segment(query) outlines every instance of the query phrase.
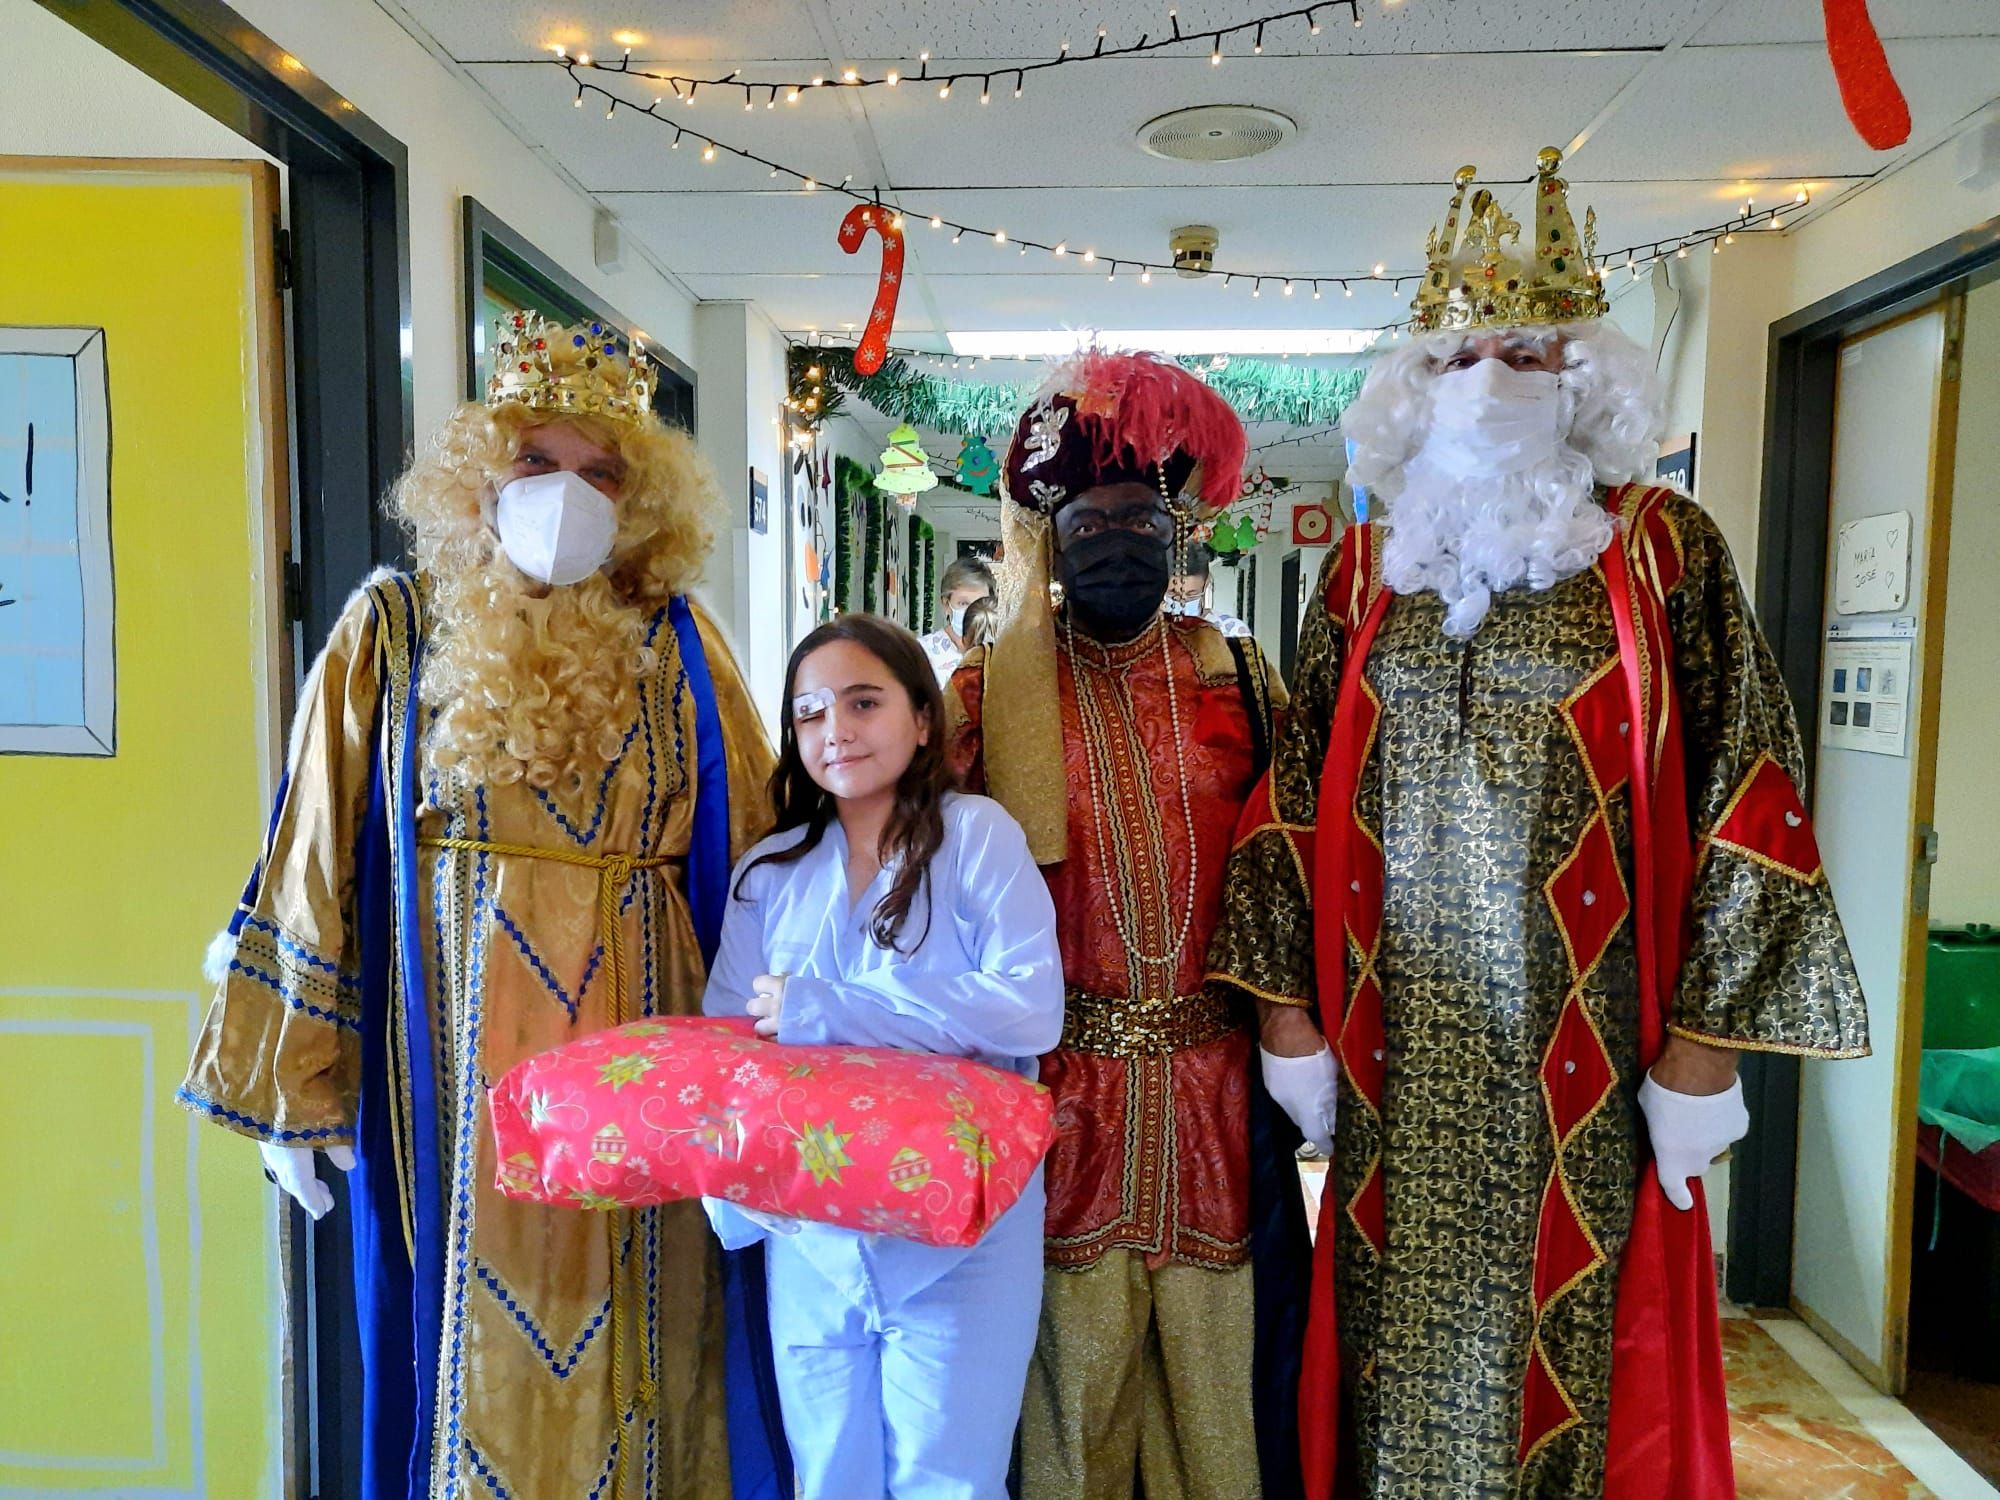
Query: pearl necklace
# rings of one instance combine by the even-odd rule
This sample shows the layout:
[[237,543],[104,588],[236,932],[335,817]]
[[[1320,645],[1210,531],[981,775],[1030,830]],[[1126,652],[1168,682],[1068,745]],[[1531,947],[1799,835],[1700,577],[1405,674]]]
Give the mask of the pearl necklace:
[[[1176,683],[1172,665],[1168,629],[1164,621],[1156,621],[1166,678],[1170,720],[1189,859],[1186,906],[1170,948],[1160,954],[1146,951],[1129,913],[1118,898],[1116,879],[1106,880],[1105,894],[1114,927],[1126,949],[1129,961],[1141,966],[1176,967],[1191,931],[1197,899],[1199,860]],[[1080,673],[1084,665],[1075,648],[1073,622],[1065,611],[1064,643],[1077,689],[1078,720],[1085,740],[1085,757],[1091,797],[1092,825],[1101,859],[1110,847],[1125,853],[1124,829],[1120,819],[1107,819],[1097,761],[1105,749],[1106,732],[1099,720],[1098,709],[1080,683]]]

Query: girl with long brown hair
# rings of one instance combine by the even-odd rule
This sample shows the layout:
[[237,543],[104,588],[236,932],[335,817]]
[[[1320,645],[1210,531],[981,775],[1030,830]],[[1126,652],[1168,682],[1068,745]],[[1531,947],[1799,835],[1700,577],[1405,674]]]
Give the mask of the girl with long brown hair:
[[[848,615],[817,629],[796,648],[786,672],[780,762],[770,784],[779,827],[739,865],[703,1005],[707,1014],[755,1016],[757,1032],[785,1044],[891,1047],[965,1057],[1030,1076],[1061,1034],[1063,994],[1051,899],[1019,826],[996,802],[955,791],[943,758],[943,703],[921,644],[901,627],[869,615]],[[939,1248],[858,1227],[772,1218],[709,1199],[710,1218],[728,1247],[767,1241],[771,1339],[787,1435],[805,1500],[897,1495],[1000,1497],[1040,1307],[1044,1198],[1039,1171],[1029,1189],[972,1248]],[[852,1128],[869,1130],[876,1100],[854,1098]]]

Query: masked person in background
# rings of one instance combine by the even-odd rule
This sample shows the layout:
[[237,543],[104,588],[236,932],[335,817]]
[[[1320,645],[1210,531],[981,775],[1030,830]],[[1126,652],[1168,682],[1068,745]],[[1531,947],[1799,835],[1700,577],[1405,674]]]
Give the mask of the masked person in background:
[[1212,552],[1205,544],[1190,542],[1176,555],[1174,572],[1169,582],[1166,607],[1168,612],[1205,620],[1228,637],[1248,637],[1252,632],[1241,619],[1213,610],[1207,596],[1211,585]]
[[732,1493],[789,1496],[777,1412],[760,1403],[743,1336],[725,1359],[725,1295],[755,1324],[764,1309],[758,1262],[731,1262],[730,1288],[698,1202],[637,1211],[581,1212],[518,1202],[498,1194],[485,1089],[517,1061],[590,1031],[653,1013],[697,1013],[734,860],[768,827],[769,746],[725,642],[683,591],[699,576],[719,513],[716,484],[688,438],[651,413],[652,376],[613,330],[504,319],[486,402],[460,406],[397,486],[390,507],[409,535],[416,573],[377,573],[351,598],[305,683],[267,846],[210,964],[219,987],[179,1098],[196,1112],[260,1141],[269,1173],[316,1218],[333,1202],[314,1165],[321,1153],[349,1176],[363,1392],[364,1500],[501,1493],[537,1500],[596,1494],[630,1500]]
[[1604,299],[1548,149],[1535,184],[1533,251],[1512,247],[1521,231],[1465,167],[1414,307],[1418,337],[1380,360],[1341,423],[1354,445],[1352,474],[1387,510],[1383,521],[1350,529],[1325,563],[1301,639],[1290,714],[1232,860],[1213,967],[1265,1002],[1265,1046],[1296,1052],[1324,1036],[1341,1074],[1331,1176],[1322,1203],[1301,1410],[1308,1495],[1440,1500],[1490,1496],[1719,1500],[1735,1495],[1701,1173],[1749,1124],[1736,1067],[1741,1049],[1853,1058],[1868,1048],[1863,1001],[1798,791],[1804,761],[1791,703],[1714,522],[1683,495],[1634,481],[1652,466],[1660,405],[1642,351],[1603,321]]
[[996,592],[993,572],[986,562],[975,556],[964,556],[956,559],[946,567],[940,585],[940,596],[944,609],[944,623],[937,629],[922,637],[921,642],[942,689],[973,643],[967,636],[966,620],[969,609],[979,601],[993,599]]
[[[970,790],[992,794],[1023,824],[1054,899],[1066,990],[1062,1044],[1042,1060],[1041,1079],[1054,1093],[1057,1136],[1046,1166],[1048,1209],[1042,1318],[1021,1427],[1022,1494],[1029,1500],[1129,1500],[1140,1483],[1151,1500],[1234,1500],[1296,1493],[1295,1383],[1306,1234],[1293,1154],[1300,1135],[1268,1101],[1245,1007],[1207,982],[1206,956],[1236,818],[1263,768],[1283,688],[1251,640],[1230,640],[1204,620],[1162,613],[1176,537],[1237,496],[1246,443],[1241,423],[1221,398],[1177,365],[1146,355],[1088,352],[1057,372],[1021,419],[1005,460],[1008,618],[994,647],[972,652],[954,676],[948,704],[952,758]],[[1284,1097],[1318,1134],[1323,1077],[1312,1073]],[[1050,607],[1050,569],[1064,590],[1061,610]]]

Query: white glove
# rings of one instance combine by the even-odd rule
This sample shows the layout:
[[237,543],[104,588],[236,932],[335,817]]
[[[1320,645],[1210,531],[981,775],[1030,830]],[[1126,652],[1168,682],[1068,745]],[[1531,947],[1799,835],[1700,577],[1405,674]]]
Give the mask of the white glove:
[[1325,1157],[1332,1153],[1337,1104],[1337,1068],[1330,1048],[1323,1045],[1317,1053],[1296,1057],[1280,1056],[1260,1047],[1262,1076],[1266,1090],[1298,1127],[1305,1138]]
[[[312,1148],[260,1142],[259,1147],[267,1171],[280,1189],[300,1204],[314,1221],[321,1218],[334,1206],[331,1191],[317,1176],[314,1159],[318,1153]],[[331,1164],[342,1172],[352,1171],[355,1165],[354,1151],[348,1146],[337,1145],[326,1148],[324,1153]]]
[[753,993],[746,1005],[747,1014],[755,1019],[754,1032],[761,1037],[774,1040],[778,1035],[780,1018],[786,985],[786,975],[759,975],[753,982]]
[[1658,1086],[1649,1072],[1638,1091],[1638,1103],[1646,1119],[1659,1180],[1669,1202],[1679,1209],[1690,1210],[1694,1202],[1688,1179],[1699,1178],[1716,1158],[1747,1133],[1750,1121],[1739,1078],[1726,1091],[1711,1095],[1687,1095]]

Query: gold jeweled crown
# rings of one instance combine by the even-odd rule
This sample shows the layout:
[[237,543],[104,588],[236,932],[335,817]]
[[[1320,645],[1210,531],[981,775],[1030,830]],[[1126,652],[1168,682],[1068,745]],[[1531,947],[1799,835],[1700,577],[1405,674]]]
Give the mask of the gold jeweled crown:
[[1519,245],[1521,227],[1483,187],[1472,196],[1462,240],[1457,233],[1466,192],[1478,173],[1474,166],[1463,166],[1454,176],[1455,192],[1442,228],[1433,228],[1427,242],[1428,270],[1412,306],[1414,328],[1420,332],[1554,324],[1601,317],[1609,307],[1593,263],[1596,235],[1594,209],[1587,212],[1580,238],[1567,202],[1567,184],[1555,175],[1562,162],[1562,152],[1550,146],[1538,154],[1533,254],[1524,254]]
[[524,310],[497,318],[493,370],[487,386],[486,403],[489,407],[515,401],[536,410],[595,416],[631,423],[640,422],[650,410],[657,375],[647,360],[634,358],[629,341],[618,329],[595,321],[563,327],[534,312]]

